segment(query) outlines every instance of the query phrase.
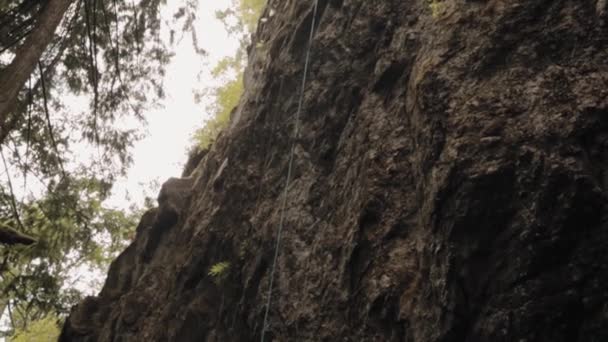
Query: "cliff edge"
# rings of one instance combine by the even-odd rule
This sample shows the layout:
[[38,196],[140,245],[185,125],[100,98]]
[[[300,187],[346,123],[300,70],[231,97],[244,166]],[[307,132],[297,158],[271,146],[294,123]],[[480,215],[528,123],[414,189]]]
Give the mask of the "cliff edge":
[[[512,341],[608,342],[608,51],[608,6],[605,0],[566,1],[512,0],[319,0],[299,137],[295,143],[293,173],[287,192],[284,228],[277,261],[266,341],[405,341],[409,342]],[[171,179],[162,187],[158,207],[143,215],[135,240],[112,264],[103,291],[74,308],[65,325],[60,341],[259,341],[266,305],[283,189],[287,175],[295,115],[313,9],[313,1],[271,0],[251,46],[244,93],[228,127],[187,177]]]

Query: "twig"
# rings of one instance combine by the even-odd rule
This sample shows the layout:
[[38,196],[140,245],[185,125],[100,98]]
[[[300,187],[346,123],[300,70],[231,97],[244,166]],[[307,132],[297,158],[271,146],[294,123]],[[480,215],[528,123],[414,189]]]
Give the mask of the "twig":
[[24,231],[24,227],[21,220],[17,207],[13,188],[9,170],[5,159],[2,146],[0,144],[0,155],[2,159],[4,167],[6,171],[7,179],[9,187],[10,195],[10,199],[11,205],[13,212],[14,217],[18,224],[21,231]]
[[[90,80],[93,89],[94,97],[93,113],[94,117],[93,126],[95,141],[98,146],[99,144],[99,138],[97,126],[97,112],[99,97],[98,87],[96,57],[95,33],[96,18],[95,14],[91,12],[89,1],[85,0],[85,4],[84,8],[85,12],[85,23],[89,45],[89,52],[90,74],[91,75]],[[93,0],[93,12],[95,12],[96,2],[97,1]]]
[[26,139],[26,146],[25,159],[23,171],[23,198],[27,192],[27,175],[29,167],[28,163],[30,147],[31,133],[31,115],[33,100],[32,89],[31,76],[28,82],[28,94],[27,115],[28,115]]
[[41,83],[46,120],[50,138],[56,153],[58,162],[63,178],[67,178],[67,176],[63,165],[55,138],[53,132],[48,106],[48,101],[46,88],[44,78],[44,73],[43,68],[41,62],[38,62],[38,65],[41,78]]

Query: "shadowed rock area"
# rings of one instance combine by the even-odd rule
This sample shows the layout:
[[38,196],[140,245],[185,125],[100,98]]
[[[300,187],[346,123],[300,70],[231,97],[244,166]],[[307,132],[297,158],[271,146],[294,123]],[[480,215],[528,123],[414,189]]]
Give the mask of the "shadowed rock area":
[[[608,6],[605,0],[566,1],[512,0],[383,0],[320,0],[299,136],[295,146],[293,178],[287,192],[287,205],[266,341],[405,341],[409,342],[510,341],[608,342],[608,224],[607,219],[608,155]],[[294,123],[313,6],[313,1],[273,0],[268,5],[277,12],[258,28],[250,52],[243,99],[233,113],[231,125],[201,159],[189,177],[167,181],[159,195],[159,208],[144,214],[134,241],[112,264],[103,291],[74,308],[63,329],[61,341],[254,341],[260,338]],[[221,277],[208,274],[212,266],[224,261],[229,264]]]

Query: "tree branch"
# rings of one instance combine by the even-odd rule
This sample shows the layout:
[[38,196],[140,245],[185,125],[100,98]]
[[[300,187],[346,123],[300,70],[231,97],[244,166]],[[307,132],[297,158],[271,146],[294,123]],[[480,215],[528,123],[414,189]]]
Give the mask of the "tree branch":
[[[11,111],[14,109],[19,92],[23,87],[34,70],[38,61],[52,39],[55,31],[73,0],[49,0],[41,13],[36,27],[21,46],[17,50],[14,58],[10,65],[0,74],[0,144],[3,143],[4,139],[13,125],[8,125]],[[13,122],[18,118],[12,118]]]
[[[37,241],[31,237],[18,232],[9,227],[4,226],[0,226],[0,243],[11,245],[16,244],[23,244],[28,245],[32,244]],[[10,193],[10,199],[14,217],[16,222],[18,223],[20,229],[24,231],[24,227],[21,220],[16,204],[15,197],[13,189],[9,171],[6,162],[3,151],[0,145],[0,155],[2,159],[7,175],[8,182]]]
[[57,157],[58,162],[63,178],[66,178],[66,174],[60,154],[58,149],[58,145],[55,139],[49,113],[48,105],[47,90],[45,85],[44,76],[44,71],[41,63],[38,61],[38,65],[41,78],[41,83],[43,99],[43,105],[45,113],[46,120],[49,136]]

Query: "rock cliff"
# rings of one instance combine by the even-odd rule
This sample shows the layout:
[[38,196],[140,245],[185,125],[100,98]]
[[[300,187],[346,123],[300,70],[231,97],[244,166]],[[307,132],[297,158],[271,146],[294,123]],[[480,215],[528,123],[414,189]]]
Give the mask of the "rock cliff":
[[[405,341],[409,342],[472,341],[608,341],[608,6],[606,0],[319,0],[299,137],[295,142],[293,174],[288,187],[284,226],[276,268],[266,341]],[[271,0],[251,46],[245,80],[245,93],[232,115],[231,125],[208,151],[191,164],[185,175],[163,184],[157,208],[144,214],[133,243],[112,263],[103,291],[74,308],[63,330],[61,341],[251,341],[260,340],[292,141],[292,135],[314,1]]]

